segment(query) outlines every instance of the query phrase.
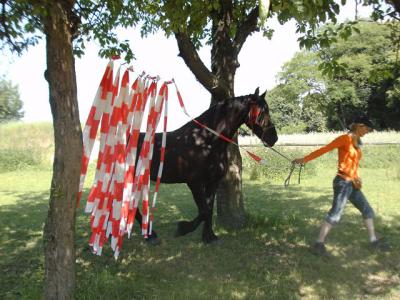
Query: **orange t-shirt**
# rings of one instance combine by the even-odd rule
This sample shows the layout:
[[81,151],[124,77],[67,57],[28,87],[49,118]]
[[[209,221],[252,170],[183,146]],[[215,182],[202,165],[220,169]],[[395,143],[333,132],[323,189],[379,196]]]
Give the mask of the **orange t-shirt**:
[[353,141],[351,134],[343,134],[335,139],[327,145],[320,148],[314,151],[308,155],[304,157],[304,161],[308,162],[336,148],[338,149],[338,175],[342,177],[347,180],[352,180],[358,177],[358,170],[359,162],[362,156],[361,149],[354,146]]

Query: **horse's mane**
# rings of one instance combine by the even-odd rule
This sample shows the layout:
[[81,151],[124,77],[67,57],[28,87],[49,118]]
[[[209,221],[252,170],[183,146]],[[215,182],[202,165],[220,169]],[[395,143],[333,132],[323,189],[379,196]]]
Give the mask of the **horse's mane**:
[[232,106],[239,105],[243,105],[245,99],[251,97],[251,95],[243,95],[245,96],[240,96],[227,98],[221,101],[219,101],[208,108],[208,109],[194,119],[199,119],[197,120],[203,119],[219,110],[221,110],[227,106],[232,105]]

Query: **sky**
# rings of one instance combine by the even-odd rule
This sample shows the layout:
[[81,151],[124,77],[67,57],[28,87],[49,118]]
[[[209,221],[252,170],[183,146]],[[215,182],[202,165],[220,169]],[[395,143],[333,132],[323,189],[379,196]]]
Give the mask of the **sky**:
[[[208,108],[210,103],[210,95],[196,79],[180,57],[175,37],[166,38],[161,31],[146,38],[141,38],[138,30],[123,31],[124,38],[129,39],[136,59],[131,64],[134,70],[130,77],[132,82],[143,70],[150,75],[159,75],[162,81],[174,78],[184,101],[187,111],[191,116],[196,117]],[[272,89],[276,84],[276,76],[285,62],[288,62],[299,49],[294,22],[289,22],[281,26],[275,19],[270,25],[275,31],[273,37],[270,41],[259,33],[254,34],[247,39],[239,55],[240,66],[236,72],[235,83],[235,96],[253,93],[258,86],[261,92]],[[27,122],[52,121],[48,96],[48,86],[43,75],[46,68],[45,42],[43,41],[31,48],[20,57],[8,54],[0,63],[0,75],[4,75],[19,87],[20,97],[24,104],[25,114],[23,120]],[[96,92],[109,59],[100,59],[97,55],[99,48],[93,41],[87,47],[84,57],[76,59],[76,68],[78,91],[78,99],[81,123],[85,123]],[[190,120],[181,110],[172,87],[169,94],[168,130],[175,130]],[[210,46],[205,46],[200,51],[200,57],[209,67],[210,57]],[[341,19],[354,17],[354,6],[350,2],[341,14]],[[362,10],[361,14],[367,14],[367,10]],[[119,60],[115,67],[124,62]]]

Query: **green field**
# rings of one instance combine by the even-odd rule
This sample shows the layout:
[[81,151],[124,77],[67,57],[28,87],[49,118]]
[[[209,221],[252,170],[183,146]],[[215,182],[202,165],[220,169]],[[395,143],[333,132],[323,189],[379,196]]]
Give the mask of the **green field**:
[[[103,256],[92,255],[88,246],[89,226],[89,215],[83,213],[84,201],[78,210],[76,232],[77,262],[77,286],[76,299],[298,299],[400,299],[400,146],[393,145],[373,146],[366,145],[364,149],[364,158],[361,172],[364,183],[363,189],[376,213],[376,228],[379,235],[383,236],[390,242],[392,249],[386,253],[377,253],[370,250],[365,230],[358,212],[349,204],[341,222],[329,235],[327,247],[331,254],[329,258],[316,257],[309,253],[308,248],[317,235],[319,224],[330,206],[332,194],[331,184],[335,171],[335,154],[329,154],[309,164],[302,175],[301,185],[297,185],[297,173],[293,176],[291,185],[287,188],[282,187],[289,168],[287,162],[260,148],[253,150],[269,159],[269,166],[257,166],[244,155],[244,170],[243,189],[248,220],[246,228],[236,231],[228,231],[215,224],[216,232],[221,238],[221,243],[210,245],[202,244],[200,229],[184,237],[174,238],[176,221],[193,218],[197,212],[189,190],[185,185],[161,185],[155,219],[155,228],[162,239],[161,246],[148,246],[137,232],[130,240],[125,240],[120,258],[116,262],[108,245],[104,247]],[[40,299],[42,294],[43,266],[42,229],[47,212],[51,174],[51,165],[42,161],[0,171],[0,299]],[[309,151],[311,147],[279,147],[279,150],[291,157]],[[3,145],[2,151],[6,154],[7,147]]]

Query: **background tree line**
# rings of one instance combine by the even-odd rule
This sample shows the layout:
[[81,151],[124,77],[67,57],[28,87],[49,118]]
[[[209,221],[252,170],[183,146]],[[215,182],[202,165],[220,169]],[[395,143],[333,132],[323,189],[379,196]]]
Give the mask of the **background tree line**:
[[[286,133],[334,130],[342,130],[351,120],[355,114],[366,114],[370,116],[379,129],[400,129],[400,63],[399,59],[400,39],[400,22],[396,20],[385,23],[381,23],[365,20],[353,26],[351,39],[344,35],[339,35],[329,47],[314,47],[297,53],[290,61],[285,64],[277,77],[278,85],[268,93],[268,99],[275,123],[281,131]],[[324,35],[334,30],[333,25],[327,25],[320,30]]]

